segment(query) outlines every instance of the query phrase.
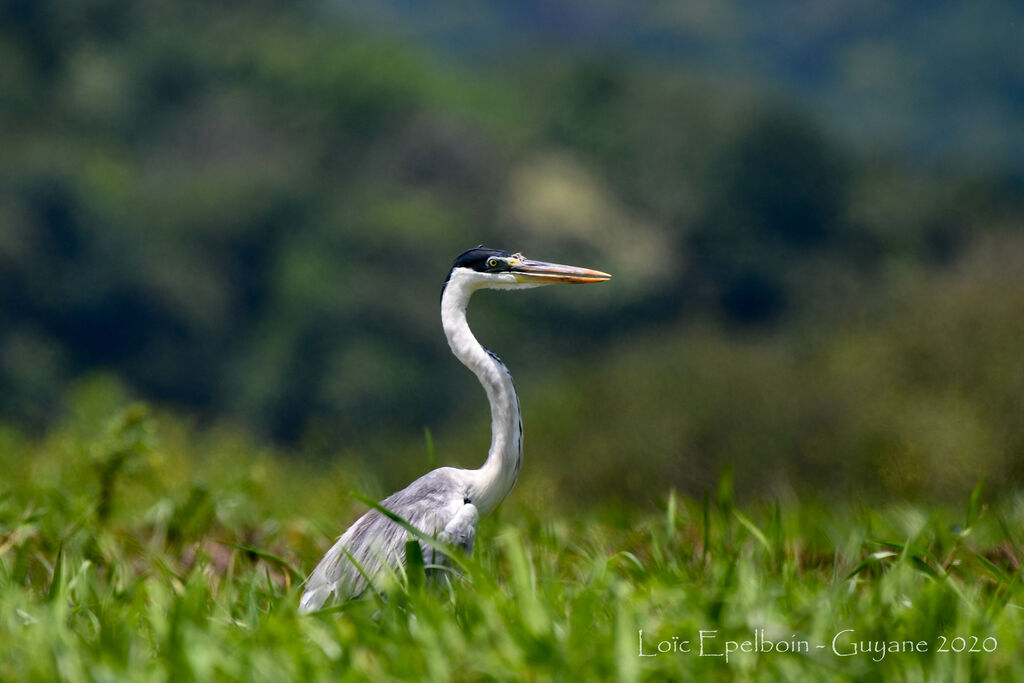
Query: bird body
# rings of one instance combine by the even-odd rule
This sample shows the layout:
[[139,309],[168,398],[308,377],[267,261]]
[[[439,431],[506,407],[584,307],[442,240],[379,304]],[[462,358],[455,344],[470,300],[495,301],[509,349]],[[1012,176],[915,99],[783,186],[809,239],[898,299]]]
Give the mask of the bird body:
[[[556,283],[601,282],[611,277],[599,271],[527,260],[519,254],[478,247],[457,257],[442,292],[441,307],[442,325],[453,354],[476,375],[484,389],[491,408],[492,438],[486,461],[478,470],[443,467],[433,470],[382,501],[381,505],[446,546],[472,551],[478,519],[491,513],[514,487],[522,464],[522,427],[519,403],[511,375],[499,358],[479,344],[466,321],[466,310],[472,293],[481,288],[516,289]],[[361,516],[336,542],[310,575],[299,607],[303,613],[317,609],[330,599],[345,599],[360,594],[382,572],[405,563],[406,530],[374,509]],[[448,562],[444,554],[421,542],[425,565],[445,566]]]
[[[358,596],[367,588],[367,577],[372,580],[385,571],[387,566],[396,567],[405,563],[406,530],[376,510],[370,510],[350,526],[325,555],[310,577],[300,603],[300,611],[306,612],[318,609],[333,596],[343,598]],[[465,502],[466,487],[459,473],[467,471],[444,467],[429,472],[406,487],[381,501],[381,506],[399,515],[412,525],[443,543],[460,546],[468,552],[472,550],[479,513],[475,505]],[[444,556],[425,544],[420,544],[426,566],[443,566],[448,563]]]

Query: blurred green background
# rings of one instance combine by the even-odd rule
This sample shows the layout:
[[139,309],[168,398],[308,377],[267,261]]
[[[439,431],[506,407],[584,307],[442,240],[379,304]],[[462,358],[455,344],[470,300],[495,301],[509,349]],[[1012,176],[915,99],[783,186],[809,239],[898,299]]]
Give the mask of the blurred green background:
[[424,470],[428,428],[441,463],[477,467],[486,451],[489,423],[483,392],[448,351],[439,323],[438,291],[455,254],[480,243],[614,273],[607,286],[477,296],[470,317],[481,341],[501,355],[517,379],[524,410],[527,462],[518,496],[578,504],[655,499],[671,487],[702,492],[729,467],[739,489],[757,495],[891,496],[941,500],[966,494],[983,475],[995,489],[1018,487],[1024,472],[1024,103],[1024,6],[1016,2],[950,0],[923,6],[870,2],[494,2],[261,2],[0,0],[0,420],[19,434],[39,434],[87,396],[128,392],[188,421],[235,429],[316,466],[375,473],[384,493]]

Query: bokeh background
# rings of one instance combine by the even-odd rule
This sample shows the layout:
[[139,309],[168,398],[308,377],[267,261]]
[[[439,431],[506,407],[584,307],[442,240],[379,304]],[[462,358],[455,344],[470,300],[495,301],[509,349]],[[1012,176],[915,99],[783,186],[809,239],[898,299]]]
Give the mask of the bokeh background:
[[946,0],[927,4],[820,0],[777,2],[406,2],[394,0],[263,2],[0,0],[0,418],[7,433],[36,434],[86,402],[134,395],[202,428],[227,425],[280,454],[345,472],[372,472],[384,492],[422,472],[431,451],[440,463],[477,466],[487,448],[489,423],[483,392],[449,353],[438,322],[439,288],[455,254],[479,243],[612,272],[608,285],[477,296],[470,317],[480,339],[502,356],[518,381],[526,429],[524,481],[514,495],[570,503],[649,500],[672,487],[699,494],[730,469],[739,488],[752,494],[945,499],[966,494],[983,475],[996,490],[1020,486],[1024,460],[1024,5],[1006,0]]

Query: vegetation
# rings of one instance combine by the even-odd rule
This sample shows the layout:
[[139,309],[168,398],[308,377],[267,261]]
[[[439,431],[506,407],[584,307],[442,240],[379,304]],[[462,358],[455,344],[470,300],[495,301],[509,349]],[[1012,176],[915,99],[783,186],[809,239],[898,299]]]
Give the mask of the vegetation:
[[728,475],[702,500],[667,493],[656,506],[599,508],[572,517],[517,500],[482,525],[478,546],[461,579],[424,588],[422,565],[396,576],[390,591],[302,617],[296,613],[301,580],[344,521],[356,513],[343,478],[326,476],[269,454],[255,454],[238,435],[194,430],[134,403],[95,419],[119,400],[96,383],[78,391],[76,416],[39,441],[3,433],[0,492],[0,678],[7,680],[391,680],[566,679],[632,680],[686,677],[771,680],[832,679],[1019,680],[1024,591],[1019,580],[1024,504],[1018,495],[990,505],[980,484],[960,505],[928,509],[904,504],[869,508],[810,503],[738,504]]

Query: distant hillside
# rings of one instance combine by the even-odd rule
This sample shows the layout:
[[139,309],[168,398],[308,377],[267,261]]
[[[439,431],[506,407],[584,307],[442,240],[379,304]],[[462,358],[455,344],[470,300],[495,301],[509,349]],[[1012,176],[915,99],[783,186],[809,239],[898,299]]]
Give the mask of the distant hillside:
[[624,0],[564,0],[553,2],[508,0],[472,5],[456,0],[423,3],[400,0],[357,0],[344,3],[345,11],[375,26],[465,62],[499,64],[536,52],[609,52],[625,59],[648,60],[698,71],[718,81],[799,96],[828,126],[859,145],[899,148],[931,161],[967,161],[984,166],[1024,170],[1024,5],[1008,0],[941,0],[929,3],[855,2],[796,0],[774,3],[745,2],[741,0],[637,3]]

